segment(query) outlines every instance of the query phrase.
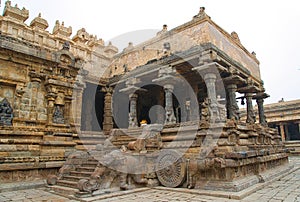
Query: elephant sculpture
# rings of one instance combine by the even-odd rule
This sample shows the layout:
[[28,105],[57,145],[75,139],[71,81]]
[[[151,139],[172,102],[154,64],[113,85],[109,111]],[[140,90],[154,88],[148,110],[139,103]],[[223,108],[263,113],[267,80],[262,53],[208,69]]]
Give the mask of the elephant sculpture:
[[131,154],[126,152],[127,150],[125,146],[121,146],[123,147],[119,150],[114,150],[103,156],[99,161],[99,163],[91,176],[89,180],[83,179],[79,181],[78,186],[79,190],[82,191],[92,192],[96,190],[104,190],[109,191],[113,186],[113,182],[117,179],[119,182],[118,187],[122,190],[126,190],[134,188],[136,186],[133,184],[147,184],[148,180],[143,177],[144,168],[140,166],[143,165],[140,161],[139,157],[132,156]]

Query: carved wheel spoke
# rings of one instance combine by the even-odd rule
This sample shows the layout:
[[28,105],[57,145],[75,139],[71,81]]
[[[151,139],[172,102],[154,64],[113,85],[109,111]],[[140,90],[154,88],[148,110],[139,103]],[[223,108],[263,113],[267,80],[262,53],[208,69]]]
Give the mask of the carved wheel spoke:
[[177,187],[181,185],[184,182],[185,178],[186,169],[185,162],[183,158],[180,153],[174,150],[166,150],[161,152],[157,160],[156,165],[156,172],[158,179],[163,186],[170,187]]

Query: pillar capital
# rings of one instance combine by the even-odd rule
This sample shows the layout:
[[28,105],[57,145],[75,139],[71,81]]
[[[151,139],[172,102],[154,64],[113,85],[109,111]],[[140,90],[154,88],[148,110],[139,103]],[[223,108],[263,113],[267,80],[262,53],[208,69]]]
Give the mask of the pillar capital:
[[204,80],[216,80],[217,77],[215,73],[209,72],[208,72],[204,74]]
[[137,93],[132,93],[130,94],[129,95],[129,99],[132,100],[136,100],[138,97]]
[[226,85],[226,87],[228,90],[232,90],[236,91],[237,89],[237,84],[230,84]]
[[173,92],[174,88],[174,85],[172,84],[165,84],[164,87],[165,90],[169,90],[169,91]]

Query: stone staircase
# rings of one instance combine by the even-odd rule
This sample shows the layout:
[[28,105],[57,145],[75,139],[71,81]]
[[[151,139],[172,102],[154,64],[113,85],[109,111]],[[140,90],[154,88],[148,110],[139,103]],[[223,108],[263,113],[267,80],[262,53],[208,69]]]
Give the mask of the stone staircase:
[[53,191],[59,194],[65,195],[69,195],[73,196],[79,192],[77,183],[78,184],[79,180],[84,179],[88,179],[94,171],[98,163],[98,161],[91,156],[92,151],[95,151],[97,144],[103,144],[103,143],[107,137],[105,137],[102,131],[97,132],[93,131],[83,131],[76,136],[73,136],[74,140],[72,140],[76,143],[75,150],[80,151],[85,155],[68,158],[63,166],[69,166],[73,167],[70,172],[68,172],[58,179],[55,185],[48,186]]
[[57,193],[59,193],[65,195],[74,195],[75,193],[79,193],[78,186],[77,188],[79,180],[84,179],[89,179],[89,178],[94,171],[98,163],[97,159],[96,161],[91,155],[85,162],[75,168],[75,170],[69,172],[71,173],[64,175],[61,179],[57,180],[57,181],[56,185],[50,186],[51,190]]
[[81,131],[81,133],[77,135],[74,139],[74,142],[77,144],[75,148],[77,149],[75,150],[95,150],[97,144],[102,144],[105,140],[107,138],[103,133],[102,131]]
[[[77,139],[75,139],[77,151],[86,152],[85,156],[73,158],[75,159],[73,161],[72,157],[70,162],[74,161],[76,168],[71,171],[67,174],[65,174],[59,179],[57,181],[55,185],[49,185],[49,188],[55,193],[69,196],[73,197],[75,195],[78,197],[83,196],[89,194],[85,192],[80,192],[78,188],[78,182],[82,179],[89,179],[91,175],[94,171],[98,163],[99,162],[94,158],[98,157],[92,155],[97,155],[96,146],[98,144],[103,144],[106,138],[102,132],[86,132],[79,134]],[[126,129],[122,130],[118,129],[112,131],[110,135],[111,139],[111,143],[113,143],[116,148],[120,148],[123,145],[127,146],[129,142],[134,141],[141,135],[143,128],[138,128],[136,129]],[[71,159],[68,157],[67,162]]]
[[286,148],[290,150],[290,155],[300,155],[300,141],[285,141],[284,143]]

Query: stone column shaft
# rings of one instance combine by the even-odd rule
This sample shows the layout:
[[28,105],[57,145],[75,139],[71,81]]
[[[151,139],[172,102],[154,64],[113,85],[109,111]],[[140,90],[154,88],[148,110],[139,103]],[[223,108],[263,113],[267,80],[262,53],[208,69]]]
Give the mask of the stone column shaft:
[[264,108],[263,104],[264,102],[263,98],[259,98],[255,101],[257,102],[259,117],[259,123],[262,125],[266,126],[267,124],[267,123],[264,113]]
[[253,97],[252,93],[247,93],[245,94],[247,105],[247,117],[246,122],[251,124],[255,123],[256,120],[254,111],[252,103],[252,97]]
[[72,110],[74,119],[72,123],[73,124],[77,127],[77,130],[81,130],[80,129],[82,114],[83,91],[84,90],[80,88],[75,90],[74,91],[73,97],[74,99],[71,106],[72,106]]
[[71,101],[72,101],[71,99],[67,99],[66,101],[65,99],[64,114],[65,124],[69,125],[70,124],[70,120],[72,116],[71,107]]
[[165,94],[165,105],[166,117],[165,124],[169,124],[176,123],[176,118],[174,113],[173,102],[173,94],[172,94],[174,87],[173,85],[166,85],[164,86]]
[[31,102],[30,109],[31,107],[30,112],[30,119],[33,120],[37,120],[37,110],[36,112],[37,104],[38,89],[40,86],[40,84],[41,80],[37,78],[32,78],[31,85],[32,86],[31,91]]
[[104,98],[104,114],[103,127],[103,131],[105,135],[109,135],[110,131],[113,127],[112,109],[112,95],[110,91],[107,91]]
[[204,79],[207,89],[208,97],[209,101],[210,99],[211,106],[217,106],[217,102],[216,89],[215,85],[216,79],[216,75],[213,73],[207,73],[209,74],[205,74]]
[[207,88],[208,100],[208,105],[210,113],[210,121],[213,122],[220,119],[220,113],[218,107],[218,103],[216,93],[216,75],[213,73],[208,73],[204,75],[204,80]]
[[48,102],[47,107],[47,119],[48,117],[47,121],[48,125],[51,125],[53,122],[53,118],[54,106],[54,102],[55,100],[54,95],[48,95],[47,98]]
[[280,125],[280,130],[282,141],[285,141],[286,139],[285,133],[284,126],[281,122],[280,124],[279,127]]
[[237,85],[235,84],[230,84],[228,85],[227,86],[227,102],[228,118],[230,119],[235,118],[233,119],[238,120],[240,119],[239,114],[239,108],[236,102],[236,95]]
[[133,128],[138,127],[137,116],[137,96],[138,98],[137,94],[134,93],[129,95],[130,104],[129,119],[129,128]]

